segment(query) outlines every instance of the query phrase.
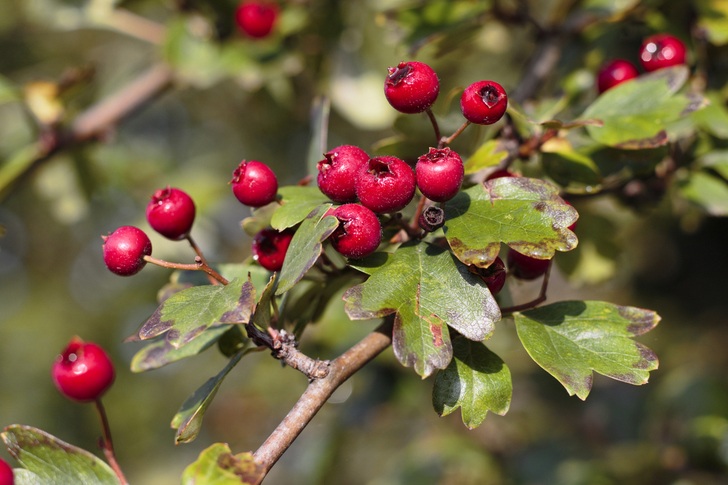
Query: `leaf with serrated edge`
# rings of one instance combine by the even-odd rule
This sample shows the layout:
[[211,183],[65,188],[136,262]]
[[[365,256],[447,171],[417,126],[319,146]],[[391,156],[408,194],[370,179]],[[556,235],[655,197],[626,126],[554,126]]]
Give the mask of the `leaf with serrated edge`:
[[289,245],[280,274],[279,283],[276,294],[281,295],[294,286],[315,263],[322,251],[322,243],[337,229],[339,222],[335,217],[325,216],[332,204],[328,203],[319,206],[309,213],[296,231]]
[[217,325],[248,323],[255,300],[255,289],[250,281],[246,281],[242,278],[236,278],[227,285],[209,285],[193,287],[176,293],[165,301],[144,324],[139,332],[139,338],[145,340],[166,333],[166,339],[175,349],[184,346],[210,327]]
[[646,384],[650,371],[657,369],[659,361],[651,349],[631,339],[649,331],[658,324],[660,317],[653,311],[632,307],[619,306],[608,302],[590,301],[565,301],[514,314],[518,335],[524,347],[534,361],[562,383],[570,395],[576,395],[584,401],[592,388],[593,371],[614,379],[636,385]]
[[171,363],[196,355],[205,350],[213,344],[226,332],[231,328],[226,325],[209,328],[196,338],[186,345],[180,348],[175,348],[165,339],[161,339],[150,343],[136,353],[132,359],[130,368],[132,372],[142,372],[159,368]]
[[399,361],[406,366],[414,366],[415,371],[424,378],[435,370],[447,367],[452,357],[452,350],[447,324],[471,340],[480,341],[490,336],[494,330],[494,323],[500,319],[500,309],[484,283],[453,258],[449,251],[425,242],[413,243],[401,245],[394,254],[378,253],[357,262],[356,268],[371,275],[367,281],[351,288],[344,293],[345,311],[351,319],[369,319],[395,314],[393,337],[393,350]]
[[501,242],[526,255],[539,259],[551,259],[556,251],[568,251],[576,247],[577,239],[574,233],[567,228],[576,221],[578,215],[575,209],[561,200],[557,186],[541,180],[523,177],[502,177],[485,182],[462,191],[444,205],[445,219],[444,231],[449,244],[455,254],[464,264],[487,268],[499,254]]
[[183,471],[181,485],[252,485],[259,484],[266,475],[261,467],[255,463],[254,456],[249,452],[233,455],[228,445],[223,443],[215,443],[201,452],[197,460],[191,464]]
[[271,220],[271,226],[275,229],[280,231],[294,226],[302,221],[315,209],[322,204],[331,201],[315,186],[286,186],[279,189],[278,193],[282,198]]
[[512,390],[511,372],[501,359],[480,342],[474,342],[458,336],[453,341],[453,351],[454,357],[446,369],[437,373],[433,389],[433,404],[437,413],[441,416],[446,416],[460,407],[463,422],[470,430],[481,425],[489,410],[502,416],[506,414],[510,406]]
[[12,425],[5,428],[0,435],[11,455],[25,468],[37,476],[41,484],[58,484],[119,485],[119,481],[111,468],[103,461],[87,451],[67,443],[39,429],[23,425]]

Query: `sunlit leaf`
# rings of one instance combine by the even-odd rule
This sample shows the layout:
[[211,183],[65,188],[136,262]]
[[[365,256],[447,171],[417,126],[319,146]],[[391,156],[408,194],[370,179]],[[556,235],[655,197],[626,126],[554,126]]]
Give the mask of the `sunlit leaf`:
[[486,142],[482,145],[469,157],[464,162],[465,174],[470,174],[475,173],[483,169],[496,166],[508,156],[508,152],[504,150],[500,141],[495,138]]
[[304,220],[314,209],[325,203],[331,201],[315,186],[286,186],[279,189],[278,193],[282,198],[280,203],[271,220],[271,224],[274,229],[281,231],[287,228],[292,227]]
[[181,485],[252,485],[260,483],[265,475],[260,466],[256,464],[253,455],[249,452],[233,455],[228,445],[223,443],[215,443],[201,452],[197,460],[191,464],[183,471]]
[[159,368],[166,365],[198,354],[205,350],[217,341],[223,334],[229,330],[229,325],[210,327],[189,343],[179,348],[175,348],[165,339],[160,339],[147,345],[136,353],[132,359],[130,369],[134,372],[142,372]]

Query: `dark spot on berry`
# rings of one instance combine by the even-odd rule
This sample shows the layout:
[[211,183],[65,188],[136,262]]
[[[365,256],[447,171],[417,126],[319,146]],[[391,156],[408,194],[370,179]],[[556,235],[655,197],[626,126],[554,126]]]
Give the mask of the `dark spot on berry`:
[[396,68],[389,68],[389,72],[387,78],[387,82],[392,85],[396,85],[403,81],[410,73],[413,69],[411,65],[402,61]]
[[490,108],[493,108],[503,97],[501,92],[493,86],[489,84],[485,86],[481,89],[479,93],[485,105]]

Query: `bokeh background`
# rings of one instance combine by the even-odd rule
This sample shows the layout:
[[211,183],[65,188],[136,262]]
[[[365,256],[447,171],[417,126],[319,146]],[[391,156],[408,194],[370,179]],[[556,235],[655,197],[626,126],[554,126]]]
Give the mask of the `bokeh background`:
[[[175,83],[94,142],[74,146],[27,169],[3,188],[0,203],[0,426],[18,423],[39,427],[70,443],[95,451],[99,430],[92,407],[66,401],[51,384],[49,367],[73,334],[104,345],[112,355],[118,370],[117,382],[105,398],[120,463],[133,484],[177,484],[184,467],[212,442],[228,442],[234,451],[255,450],[305,389],[305,378],[260,352],[248,357],[229,375],[206,416],[202,434],[191,444],[175,446],[169,421],[187,396],[226,364],[215,349],[156,371],[136,375],[127,370],[138,345],[123,342],[156,308],[156,291],[170,278],[167,270],[150,266],[132,278],[117,278],[102,265],[100,236],[128,223],[148,229],[143,212],[152,191],[169,184],[184,189],[195,199],[199,215],[192,233],[211,261],[241,261],[248,257],[250,241],[239,222],[251,213],[234,199],[227,183],[240,159],[259,159],[274,167],[282,185],[294,184],[306,175],[312,136],[311,111],[323,95],[330,104],[328,147],[354,143],[373,153],[395,153],[407,157],[426,149],[421,134],[429,131],[426,116],[398,116],[381,94],[387,66],[411,58],[431,63],[443,83],[435,111],[447,133],[461,122],[451,93],[478,79],[496,79],[510,91],[521,85],[528,62],[544,41],[532,22],[518,17],[520,5],[544,28],[574,27],[558,46],[559,58],[525,107],[535,112],[552,110],[561,102],[560,117],[575,117],[595,96],[594,75],[603,60],[620,56],[635,61],[643,37],[664,30],[684,38],[716,105],[725,109],[728,51],[720,32],[728,31],[728,8],[721,1],[404,1],[338,2],[334,0],[291,0],[281,5],[282,16],[273,37],[256,42],[242,36],[231,21],[236,1],[1,0],[0,19],[0,172],[27,159],[23,154],[39,139],[44,112],[65,126],[94,103],[124,88],[154,64],[167,61],[176,71]],[[520,346],[511,321],[502,321],[490,346],[510,366],[515,387],[511,409],[505,417],[490,414],[480,429],[468,431],[457,413],[441,419],[431,408],[431,379],[422,381],[387,351],[342,387],[270,474],[266,482],[313,484],[728,484],[728,297],[728,225],[719,212],[688,202],[675,187],[647,188],[634,197],[612,194],[573,199],[581,215],[577,234],[583,242],[573,255],[559,255],[549,299],[590,298],[655,309],[664,318],[656,330],[639,339],[658,353],[661,363],[647,386],[634,387],[597,376],[590,397],[582,403],[532,362]],[[330,359],[375,327],[377,322],[349,322],[337,303],[306,334],[301,347],[311,355]],[[150,233],[156,257],[186,262],[192,259],[190,248]],[[471,128],[458,142],[458,149],[471,152],[498,129]],[[718,129],[708,135],[711,150],[719,151],[727,144]],[[42,96],[45,88],[65,82],[61,95]],[[532,285],[513,283],[515,295],[533,293]],[[41,98],[35,111],[22,101]]]

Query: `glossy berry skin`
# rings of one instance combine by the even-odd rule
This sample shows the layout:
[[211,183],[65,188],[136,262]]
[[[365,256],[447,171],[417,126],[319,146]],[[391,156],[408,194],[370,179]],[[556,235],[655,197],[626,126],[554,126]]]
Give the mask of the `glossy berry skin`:
[[388,68],[388,73],[384,85],[384,93],[387,100],[393,108],[403,113],[411,114],[423,112],[430,108],[437,98],[440,89],[438,76],[430,66],[424,63],[415,61],[401,62],[396,66]]
[[451,199],[458,193],[464,178],[464,168],[462,159],[456,152],[447,148],[430,148],[428,153],[419,157],[415,169],[417,186],[425,197],[436,202],[443,202]]
[[0,485],[14,485],[14,474],[11,466],[7,462],[0,458]]
[[604,65],[599,71],[597,77],[597,89],[600,94],[628,80],[638,77],[639,73],[636,67],[628,61],[623,59],[615,59]]
[[196,209],[192,198],[182,190],[175,188],[168,187],[155,191],[146,209],[146,218],[151,227],[161,235],[172,240],[182,240],[189,234],[195,218]]
[[503,87],[499,84],[493,81],[483,80],[474,83],[467,87],[463,93],[460,101],[462,114],[469,121],[473,123],[487,125],[492,124],[500,120],[506,111],[508,104],[508,97]]
[[276,196],[278,188],[278,183],[275,173],[264,163],[254,160],[249,161],[243,160],[234,171],[232,181],[231,179],[232,190],[236,198],[243,204],[252,207],[262,207],[276,200]]
[[370,159],[366,164],[361,167],[356,182],[356,192],[361,204],[376,213],[387,213],[396,212],[404,208],[414,197],[416,186],[415,172],[405,161],[393,156],[382,156]]
[[115,371],[112,363],[108,355],[103,348],[92,342],[86,342],[75,336],[63,351],[56,359],[52,367],[52,378],[55,385],[64,396],[75,401],[86,402],[94,401],[100,398],[113,383],[115,376]]
[[272,3],[256,1],[245,1],[238,6],[235,13],[235,20],[237,25],[241,32],[250,37],[258,39],[266,37],[271,33],[278,17],[278,7]]
[[365,151],[358,147],[351,145],[341,145],[324,154],[324,159],[318,162],[317,166],[318,172],[317,180],[318,186],[322,193],[338,204],[352,202],[357,199],[355,183],[357,175],[361,167],[368,162],[369,156]]
[[261,266],[270,271],[280,271],[283,265],[284,259],[293,236],[294,232],[290,230],[280,232],[274,229],[263,229],[253,238],[252,249],[253,259],[258,262]]
[[480,268],[473,266],[468,267],[470,272],[479,276],[488,288],[492,295],[498,294],[504,286],[506,279],[507,272],[504,263],[500,257],[497,257],[491,265],[486,268]]
[[338,219],[340,224],[330,237],[331,243],[335,250],[347,258],[358,259],[365,257],[375,252],[381,241],[382,236],[380,223],[375,213],[360,204],[351,203],[342,205],[333,210],[330,214]]
[[150,240],[144,231],[134,226],[121,226],[108,236],[102,236],[103,242],[103,258],[106,265],[109,270],[114,273],[121,276],[130,276],[139,272],[146,264],[144,257],[152,254],[152,245]]
[[550,259],[546,260],[533,258],[522,254],[512,249],[509,249],[507,257],[507,263],[509,271],[514,277],[525,280],[531,280],[540,277],[546,273],[551,263]]
[[668,67],[684,64],[686,59],[686,48],[683,42],[676,37],[668,34],[656,34],[645,39],[640,49],[640,61],[644,69],[649,72]]

